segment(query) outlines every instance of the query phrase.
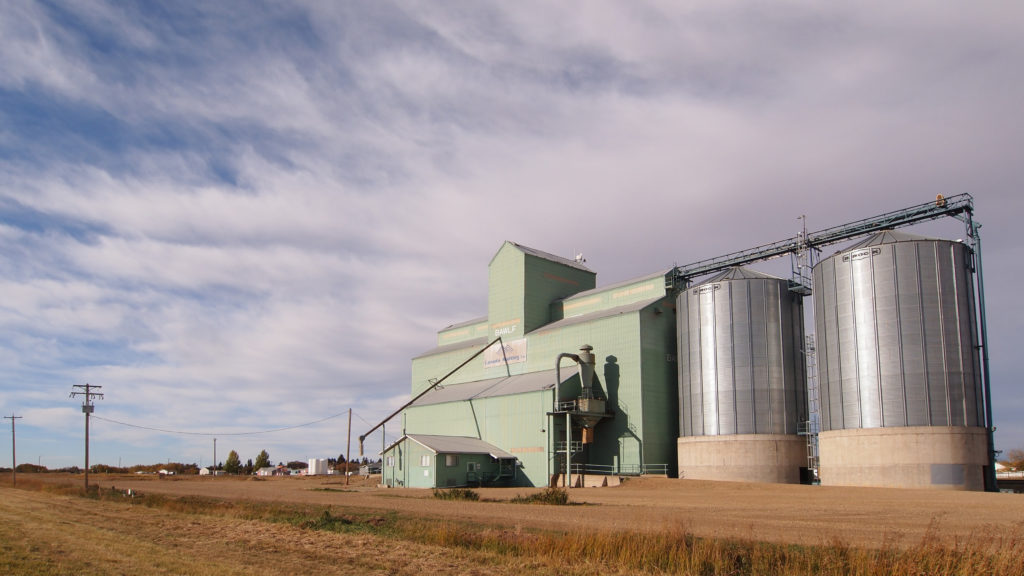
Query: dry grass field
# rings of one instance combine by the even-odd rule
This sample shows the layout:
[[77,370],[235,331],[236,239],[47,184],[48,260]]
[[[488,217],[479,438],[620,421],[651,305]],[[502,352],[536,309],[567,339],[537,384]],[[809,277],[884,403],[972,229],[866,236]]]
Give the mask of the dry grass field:
[[[922,574],[1024,573],[1024,495],[769,485],[646,478],[628,481],[619,487],[571,490],[571,506],[510,504],[512,497],[537,493],[537,489],[480,489],[478,502],[438,500],[430,491],[377,488],[373,481],[327,477],[291,478],[233,478],[91,475],[90,480],[101,489],[90,498],[81,497],[82,476],[20,475],[18,489],[10,489],[10,477],[0,480],[0,574],[237,574],[259,570],[270,573],[415,574],[441,571],[454,574],[624,574],[647,573],[714,574],[860,574],[881,573]],[[142,495],[134,500],[120,495],[127,489]]]

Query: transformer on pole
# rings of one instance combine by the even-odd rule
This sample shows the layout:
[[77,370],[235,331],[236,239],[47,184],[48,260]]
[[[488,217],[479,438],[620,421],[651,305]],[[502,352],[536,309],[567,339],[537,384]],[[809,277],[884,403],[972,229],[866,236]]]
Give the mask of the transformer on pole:
[[73,385],[73,390],[69,397],[83,396],[84,400],[82,406],[82,411],[85,415],[85,456],[84,485],[87,492],[88,490],[89,458],[89,417],[94,411],[93,398],[103,399],[103,394],[92,390],[101,389],[103,386],[92,385],[88,383],[84,385]]

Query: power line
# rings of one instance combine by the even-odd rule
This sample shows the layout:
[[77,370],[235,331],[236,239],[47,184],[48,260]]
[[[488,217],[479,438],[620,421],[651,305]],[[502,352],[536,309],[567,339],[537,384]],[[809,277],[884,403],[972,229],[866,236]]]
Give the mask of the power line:
[[349,414],[347,410],[315,421],[295,425],[264,430],[240,432],[199,432],[176,430],[153,427],[134,424],[97,416],[93,416],[94,418],[119,425],[140,429],[170,434],[201,436],[239,436],[265,434],[278,432],[310,426]]

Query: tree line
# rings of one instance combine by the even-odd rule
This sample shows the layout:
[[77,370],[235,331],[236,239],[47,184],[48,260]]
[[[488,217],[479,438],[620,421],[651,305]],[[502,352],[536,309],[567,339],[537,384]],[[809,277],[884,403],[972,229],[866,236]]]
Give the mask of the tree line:
[[[104,474],[127,473],[136,473],[155,474],[163,470],[179,475],[199,474],[200,467],[194,463],[189,464],[174,462],[168,462],[144,465],[135,465],[127,467],[120,467],[103,464],[90,465],[90,473]],[[237,451],[231,449],[225,461],[209,468],[233,475],[253,475],[260,469],[274,466],[270,458],[268,451],[264,449],[254,459],[249,459],[243,464]],[[343,453],[336,458],[328,458],[328,467],[342,473],[358,471],[360,465],[366,465],[380,460],[372,461],[364,457],[347,463]],[[48,472],[81,473],[82,469],[78,465],[51,470],[44,466],[27,463],[23,463],[16,466],[17,473],[43,473]],[[281,466],[293,470],[306,470],[309,462],[294,460],[286,463],[278,462],[277,466]],[[12,471],[9,467],[0,467],[0,473]]]

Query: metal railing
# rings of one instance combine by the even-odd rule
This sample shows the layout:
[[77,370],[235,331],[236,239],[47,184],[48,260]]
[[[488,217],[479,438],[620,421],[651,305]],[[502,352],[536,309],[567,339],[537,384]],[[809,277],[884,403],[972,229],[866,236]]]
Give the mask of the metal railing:
[[[569,447],[574,454],[580,452],[582,449],[582,441],[573,441],[569,443]],[[556,442],[555,448],[557,453],[566,453],[566,441]]]
[[563,401],[557,402],[556,407],[557,411],[562,412],[575,412],[577,408],[577,402],[574,398],[574,400]]
[[572,463],[571,470],[573,474],[617,475],[628,476],[655,475],[660,475],[667,476],[669,469],[668,464],[652,464],[616,465]]

